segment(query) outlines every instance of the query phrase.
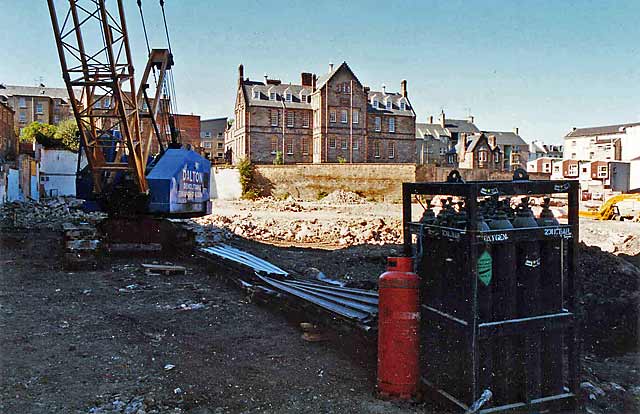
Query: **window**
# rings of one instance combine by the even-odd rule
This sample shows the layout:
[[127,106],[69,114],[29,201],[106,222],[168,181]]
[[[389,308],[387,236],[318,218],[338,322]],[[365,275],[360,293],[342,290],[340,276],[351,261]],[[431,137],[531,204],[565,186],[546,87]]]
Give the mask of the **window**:
[[577,154],[576,153],[572,153],[571,155],[571,159],[575,159],[577,158]]
[[254,90],[253,93],[253,99],[260,99],[260,92],[256,90]]
[[487,162],[488,160],[488,152],[486,151],[479,151],[478,154],[478,160],[481,162]]
[[294,125],[294,121],[295,117],[294,116],[294,112],[290,111],[287,111],[287,127],[293,127]]
[[391,110],[392,108],[392,102],[390,99],[386,101],[386,108],[387,110]]
[[202,141],[201,144],[202,147],[205,148],[212,148],[212,143],[209,141]]
[[24,97],[20,97],[19,100],[19,108],[25,108],[27,107],[26,103],[26,99]]
[[352,149],[355,150],[359,150],[359,139],[355,139],[353,142],[353,144]]
[[286,102],[292,102],[292,96],[291,92],[286,92],[285,97]]
[[142,109],[144,112],[148,111],[148,106],[145,100],[144,102],[143,100]]
[[574,175],[578,175],[578,165],[576,164],[572,164],[574,165],[569,165],[568,170],[568,174],[573,176]]
[[205,138],[211,138],[211,132],[205,132],[204,135]]
[[306,103],[308,102],[307,97],[307,95],[305,94],[301,94],[300,100],[302,103]]
[[305,128],[308,128],[310,125],[310,113],[308,112],[304,112],[303,115],[303,125],[301,125]]
[[441,156],[445,155],[445,153],[446,151],[444,147],[440,147],[439,152],[439,153]]
[[93,107],[95,109],[101,109],[101,104],[99,100],[98,100],[94,102]]
[[342,110],[341,113],[341,123],[347,123],[348,121],[348,115],[347,110]]
[[26,113],[23,111],[22,110],[19,114],[19,122],[23,122],[22,123],[26,122]]
[[36,114],[43,114],[43,104],[41,102],[37,102],[39,103],[36,103]]
[[376,158],[380,158],[381,150],[381,146],[379,141],[375,141],[374,144],[374,157]]
[[571,146],[574,147],[576,147],[577,142],[576,140],[572,140],[571,142]]
[[500,157],[499,153],[495,153],[494,156],[494,162],[495,164],[499,164],[500,162]]
[[375,130],[376,132],[380,132],[381,130],[381,118],[379,117],[375,117]]
[[582,173],[587,173],[587,167],[582,167]]
[[274,136],[274,137],[271,138],[271,154],[276,154],[277,150],[278,142],[278,138]]
[[293,149],[294,147],[293,142],[293,138],[288,138],[287,141],[286,145],[287,155],[293,155]]
[[589,159],[593,159],[595,157],[595,153],[594,152],[590,152],[589,155]]
[[224,143],[220,142],[218,142],[217,145],[217,149],[222,150],[224,147]]
[[276,94],[275,92],[271,92],[270,95],[270,100],[275,101],[276,99]]
[[331,110],[330,113],[330,122],[331,122],[335,123],[336,121],[336,112],[333,110]]
[[390,142],[388,146],[388,158],[391,159],[395,158],[395,142]]
[[279,124],[279,111],[277,110],[270,110],[270,114],[271,126],[278,126]]
[[55,124],[59,123],[60,119],[59,115],[54,115],[53,120],[54,124]]
[[400,104],[400,110],[404,111],[405,109],[406,111],[406,104],[403,100]]
[[607,166],[601,165],[602,166],[598,166],[598,173],[597,171],[598,178],[606,178],[607,176]]
[[348,149],[348,141],[345,139],[344,138],[341,142],[341,149],[345,150]]
[[358,124],[359,122],[359,110],[353,110],[352,117],[352,123],[354,124]]
[[329,138],[329,146],[330,148],[335,149],[336,147],[336,139],[334,138]]
[[391,117],[393,118],[389,118],[389,132],[395,132],[395,118]]
[[308,138],[304,137],[302,139],[302,154],[304,155],[308,155],[309,153],[309,143]]
[[110,108],[111,104],[110,98],[109,97],[105,97],[103,101],[103,108],[107,109]]
[[374,97],[373,102],[373,108],[378,109],[378,105],[379,103],[376,97],[375,99]]

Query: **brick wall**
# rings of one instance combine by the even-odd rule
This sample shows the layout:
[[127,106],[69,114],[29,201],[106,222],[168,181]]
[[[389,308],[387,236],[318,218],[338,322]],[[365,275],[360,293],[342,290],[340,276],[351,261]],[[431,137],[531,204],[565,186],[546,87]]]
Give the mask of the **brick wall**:
[[17,146],[18,144],[16,135],[14,129],[14,113],[9,106],[8,106],[0,102],[0,156],[7,158],[7,157],[14,158],[17,154]]
[[201,140],[200,135],[200,116],[194,115],[176,114],[175,119],[176,126],[180,131],[180,139],[182,144],[185,145],[189,144],[195,149],[199,148]]
[[[256,165],[256,181],[263,190],[263,195],[278,195],[288,194],[301,199],[313,200],[317,199],[320,192],[330,193],[335,190],[340,189],[356,192],[365,197],[378,200],[395,201],[401,201],[401,186],[403,182],[430,181],[445,181],[451,169],[432,165],[416,165],[412,163],[398,163],[393,165],[372,163],[363,163],[359,164],[317,164],[295,165]],[[512,173],[483,170],[460,170],[464,179],[476,181],[481,180],[512,180]],[[530,174],[531,179],[548,179],[550,174]]]

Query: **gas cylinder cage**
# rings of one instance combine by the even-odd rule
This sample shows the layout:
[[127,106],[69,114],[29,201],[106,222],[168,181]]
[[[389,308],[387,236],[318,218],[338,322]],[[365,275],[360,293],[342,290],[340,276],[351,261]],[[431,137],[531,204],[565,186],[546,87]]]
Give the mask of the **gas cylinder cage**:
[[[463,181],[455,169],[445,182],[402,183],[404,255],[415,257],[415,271],[421,277],[420,376],[425,396],[440,403],[450,412],[503,413],[573,413],[579,409],[580,344],[578,299],[581,287],[577,266],[579,231],[578,208],[579,183],[575,181],[530,180],[525,170],[516,170],[512,181]],[[535,227],[502,229],[479,229],[485,199],[500,200],[530,196],[550,197],[566,200],[568,207],[566,223]],[[464,207],[464,221],[455,226],[421,220],[412,221],[412,208],[427,209],[425,201],[436,196],[458,200]]]

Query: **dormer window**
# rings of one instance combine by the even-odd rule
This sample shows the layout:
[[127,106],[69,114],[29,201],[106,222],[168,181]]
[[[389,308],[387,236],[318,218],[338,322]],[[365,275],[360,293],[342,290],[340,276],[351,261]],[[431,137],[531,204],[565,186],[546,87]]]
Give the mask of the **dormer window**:
[[287,91],[285,95],[285,98],[286,102],[292,102],[292,96],[291,92]]
[[386,103],[386,108],[387,110],[391,110],[392,108],[392,102],[391,100],[387,100]]
[[258,90],[254,90],[253,93],[253,99],[260,99],[260,92]]
[[406,104],[403,100],[401,103],[400,101],[400,110],[404,111],[405,109],[406,111]]
[[276,93],[274,92],[270,92],[270,100],[275,101],[276,99]]
[[379,103],[377,98],[374,98],[373,101],[373,108],[378,109]]
[[303,103],[307,103],[307,95],[305,94],[301,94],[300,99],[301,102]]

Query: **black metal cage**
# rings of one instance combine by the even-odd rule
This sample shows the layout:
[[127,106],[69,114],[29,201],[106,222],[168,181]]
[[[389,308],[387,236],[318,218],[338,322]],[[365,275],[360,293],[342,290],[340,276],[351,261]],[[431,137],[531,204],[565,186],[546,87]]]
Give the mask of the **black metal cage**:
[[[578,181],[529,180],[525,172],[519,170],[512,181],[463,182],[455,171],[445,183],[403,183],[403,212],[404,254],[416,257],[416,270],[422,280],[421,317],[421,377],[423,385],[451,409],[466,413],[489,389],[493,397],[476,412],[483,413],[504,413],[573,412],[577,409],[579,362],[577,300],[580,284],[576,270],[578,233]],[[483,216],[479,205],[487,196],[496,199],[518,196],[540,195],[566,197],[568,202],[567,224],[556,223],[550,226],[491,230],[478,228]],[[465,221],[459,226],[412,221],[412,205],[426,196],[448,196],[464,203]]]

